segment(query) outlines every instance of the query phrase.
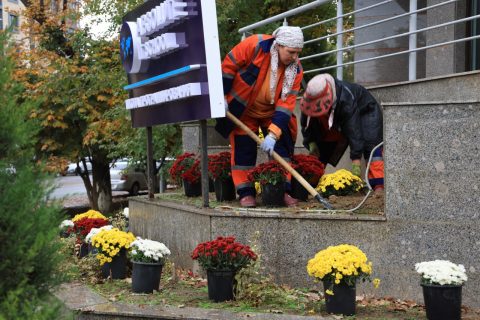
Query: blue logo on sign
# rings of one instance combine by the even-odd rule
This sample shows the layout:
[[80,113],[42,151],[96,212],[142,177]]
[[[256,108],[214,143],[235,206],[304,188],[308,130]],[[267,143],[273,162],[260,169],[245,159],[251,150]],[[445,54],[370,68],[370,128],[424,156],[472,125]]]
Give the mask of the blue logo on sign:
[[122,37],[120,43],[121,48],[123,55],[123,60],[125,60],[129,55],[133,53],[132,50],[132,38],[130,35],[127,37]]

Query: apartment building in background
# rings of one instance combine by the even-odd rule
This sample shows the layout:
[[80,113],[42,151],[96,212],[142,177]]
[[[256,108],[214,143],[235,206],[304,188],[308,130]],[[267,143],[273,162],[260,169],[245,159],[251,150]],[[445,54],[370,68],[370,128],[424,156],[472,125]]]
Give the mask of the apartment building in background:
[[23,22],[24,17],[22,13],[26,7],[25,2],[20,0],[0,0],[0,30],[5,30],[11,27],[12,34],[12,38],[16,41],[26,41],[29,36],[23,33],[20,27]]

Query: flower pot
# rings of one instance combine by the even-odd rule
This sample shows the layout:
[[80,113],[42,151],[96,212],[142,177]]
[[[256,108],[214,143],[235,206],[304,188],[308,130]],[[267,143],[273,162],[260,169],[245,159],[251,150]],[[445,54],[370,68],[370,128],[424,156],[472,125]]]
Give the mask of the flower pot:
[[96,255],[98,253],[98,249],[90,243],[88,245],[88,250],[89,254]]
[[126,250],[122,249],[116,256],[112,257],[112,262],[106,263],[102,266],[102,274],[104,278],[108,278],[110,275],[112,279],[125,279],[126,277],[126,266],[127,268],[126,261],[127,263],[126,254]]
[[[335,284],[334,283],[333,288],[330,281],[324,281],[325,299],[326,310],[328,314],[329,313],[349,316],[355,314],[356,302],[356,286],[350,286],[345,283]],[[333,294],[335,295],[330,295],[326,293],[326,290],[332,288]]]
[[292,197],[302,201],[306,201],[308,198],[309,193],[296,179],[292,177],[291,184],[291,195]]
[[455,320],[461,320],[461,307],[462,285],[434,285],[422,284],[424,300],[426,309],[426,315],[429,320],[440,320],[444,319]]
[[275,185],[268,183],[263,185],[262,186],[262,193],[261,193],[263,205],[269,207],[278,207],[285,206],[284,200],[285,188],[284,184],[282,183],[278,183]]
[[219,271],[207,270],[208,294],[209,299],[215,302],[220,302],[224,301],[233,300],[234,295],[233,292],[233,287],[235,272],[233,271]]
[[60,231],[59,235],[60,235],[61,238],[68,238],[70,234],[69,233],[68,231]]
[[222,179],[217,179],[214,181],[215,185],[215,190],[216,200],[219,201],[228,201],[235,200],[236,198],[236,194],[235,187],[233,181],[231,177],[228,177],[230,178],[224,180]]
[[194,183],[190,183],[190,182],[184,179],[183,182],[183,183],[185,194],[188,197],[194,197],[201,196],[202,192],[200,179],[198,182]]
[[163,263],[148,263],[138,262],[132,261],[132,291],[136,293],[151,293],[155,290],[158,290],[159,287]]
[[82,258],[88,255],[88,244],[84,242],[82,242],[80,246],[78,254],[78,258]]

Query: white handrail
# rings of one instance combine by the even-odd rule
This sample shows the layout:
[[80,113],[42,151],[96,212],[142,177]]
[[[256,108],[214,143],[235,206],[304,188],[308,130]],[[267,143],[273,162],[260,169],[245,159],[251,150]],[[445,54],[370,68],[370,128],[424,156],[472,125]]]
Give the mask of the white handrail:
[[[459,39],[440,43],[423,47],[417,48],[413,50],[409,50],[397,52],[385,55],[370,58],[344,63],[343,62],[342,66],[352,65],[353,64],[371,61],[374,60],[390,57],[407,53],[415,51],[416,52],[428,49],[452,44],[460,42],[463,42],[476,39],[480,39],[480,35],[476,35],[478,36],[473,36]],[[304,75],[305,74],[322,71],[334,68],[339,67],[339,65],[332,65],[330,66],[304,71]]]
[[332,21],[349,16],[361,12],[377,7],[381,5],[389,3],[395,1],[393,0],[388,0],[369,6],[356,10],[350,12],[339,16],[328,19],[309,25],[300,28],[303,30],[309,29],[309,28],[323,24]]
[[317,0],[312,2],[285,12],[269,18],[263,20],[250,25],[244,27],[238,30],[239,33],[242,34],[254,29],[265,25],[274,22],[284,19],[290,16],[298,14],[309,10],[324,4],[330,2],[330,0]]
[[438,7],[455,2],[459,1],[457,0],[450,0],[445,2],[444,2],[427,7],[410,12],[409,12],[391,17],[367,24],[338,32],[336,33],[305,41],[304,44],[307,44],[320,41],[321,40],[329,38],[336,36],[340,34],[346,33],[359,30],[365,28],[393,20],[403,17],[411,15],[411,14],[421,12]]
[[[480,14],[456,20],[436,25],[420,29],[413,31],[386,37],[350,46],[344,47],[343,46],[342,51],[346,51],[360,47],[373,44],[384,41],[406,36],[411,34],[423,32],[438,28],[447,26],[459,23],[465,22],[479,18],[480,18]],[[332,50],[312,55],[306,56],[299,58],[302,61],[335,53],[339,50],[334,49],[336,50]]]

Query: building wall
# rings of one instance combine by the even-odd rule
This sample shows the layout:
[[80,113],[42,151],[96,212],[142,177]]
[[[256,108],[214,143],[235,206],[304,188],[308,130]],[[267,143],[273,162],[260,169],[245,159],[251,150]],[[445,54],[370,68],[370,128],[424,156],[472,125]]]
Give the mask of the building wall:
[[22,31],[20,27],[24,21],[24,18],[22,13],[25,9],[25,6],[23,2],[19,0],[0,0],[2,6],[1,11],[2,9],[2,28],[0,29],[6,30],[10,26],[11,18],[10,16],[14,16],[18,17],[18,28],[13,28],[12,39],[17,42],[21,41],[22,42],[26,42],[29,38]]

